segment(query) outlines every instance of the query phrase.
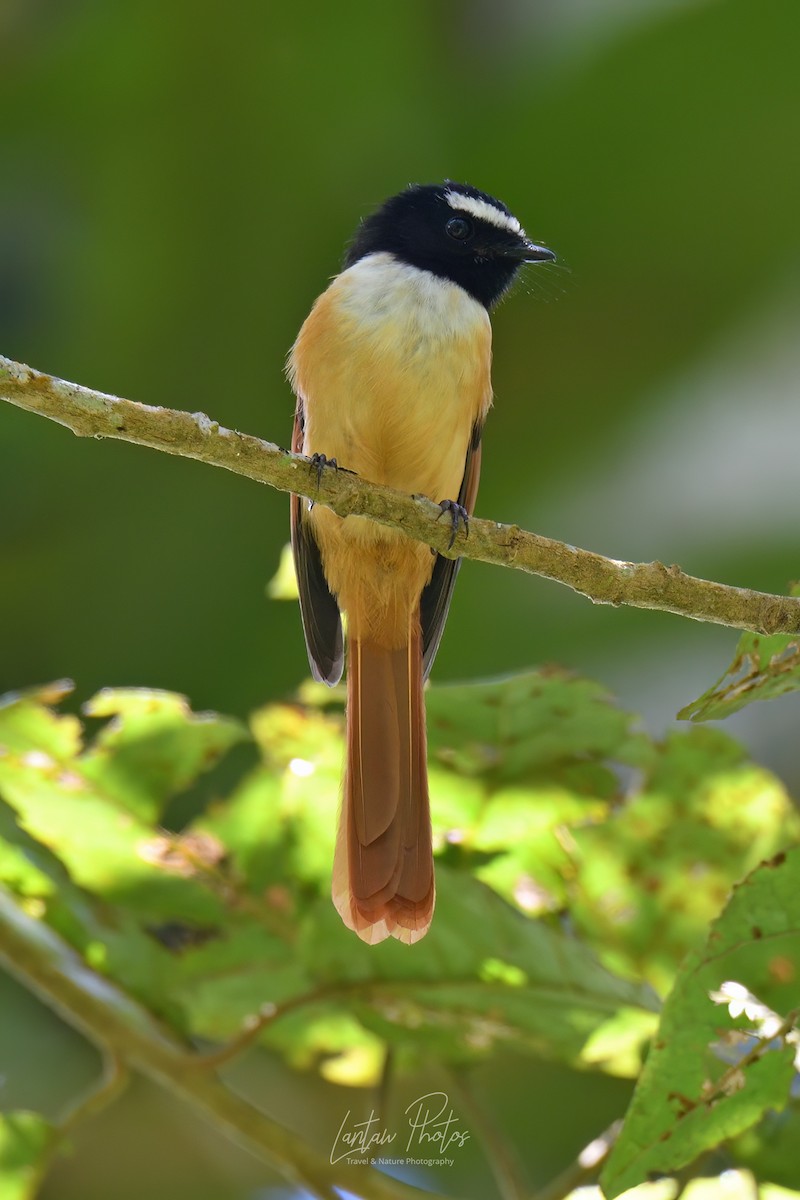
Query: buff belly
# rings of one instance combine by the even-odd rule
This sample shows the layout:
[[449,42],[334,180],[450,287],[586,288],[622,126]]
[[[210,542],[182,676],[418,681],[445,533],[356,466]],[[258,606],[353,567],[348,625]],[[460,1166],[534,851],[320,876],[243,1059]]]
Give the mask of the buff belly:
[[[304,407],[304,454],[321,453],[368,479],[408,493],[423,493],[438,501],[458,497],[473,426],[483,419],[490,403],[490,330],[487,313],[458,286],[396,262],[388,255],[374,255],[339,276],[320,298],[301,331],[290,360],[290,376]],[[319,504],[308,515],[319,544],[328,585],[348,617],[351,633],[390,648],[406,644],[421,592],[430,579],[435,559],[429,548],[395,531],[358,517],[339,518]]]

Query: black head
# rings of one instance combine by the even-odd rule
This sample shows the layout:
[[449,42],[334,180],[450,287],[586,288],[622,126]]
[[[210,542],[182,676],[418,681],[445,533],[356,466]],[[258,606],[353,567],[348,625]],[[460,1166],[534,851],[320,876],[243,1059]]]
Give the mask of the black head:
[[413,185],[387,201],[361,224],[345,258],[345,268],[370,254],[387,251],[403,262],[455,282],[488,308],[507,290],[522,263],[554,261],[556,256],[548,249],[531,243],[517,220],[500,201],[468,185],[447,181],[439,185]]

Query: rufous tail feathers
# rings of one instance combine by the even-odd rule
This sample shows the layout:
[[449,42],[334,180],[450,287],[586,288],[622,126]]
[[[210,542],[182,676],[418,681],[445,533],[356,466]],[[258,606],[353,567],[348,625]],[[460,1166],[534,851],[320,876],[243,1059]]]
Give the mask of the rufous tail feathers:
[[391,936],[410,944],[425,936],[431,921],[435,895],[427,776],[425,716],[423,695],[421,637],[418,626],[411,631],[408,644],[398,649],[387,649],[356,637],[351,638],[347,680],[347,760],[333,874],[333,901],[344,921],[364,942],[375,943]]

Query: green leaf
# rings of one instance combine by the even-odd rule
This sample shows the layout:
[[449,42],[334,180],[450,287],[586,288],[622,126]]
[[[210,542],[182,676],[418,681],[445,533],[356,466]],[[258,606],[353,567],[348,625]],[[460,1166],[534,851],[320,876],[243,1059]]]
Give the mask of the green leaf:
[[105,899],[129,906],[152,917],[190,916],[205,922],[222,917],[223,905],[195,879],[210,863],[213,851],[200,848],[193,854],[189,848],[154,833],[151,827],[125,811],[98,786],[73,769],[65,771],[56,763],[9,755],[0,759],[0,795],[16,810],[22,827],[61,859],[74,882]]
[[56,886],[53,880],[32,861],[30,855],[19,845],[11,843],[0,837],[0,880],[19,896],[32,897],[52,896]]
[[73,759],[81,749],[81,725],[78,717],[55,713],[52,708],[71,692],[74,686],[70,680],[61,680],[53,683],[0,696],[0,760],[6,753],[31,754],[61,762]]
[[256,920],[250,920],[226,931],[198,948],[185,952],[175,963],[168,986],[170,996],[186,1015],[189,1028],[197,1035],[223,1040],[238,1032],[246,1018],[258,1013],[264,1005],[278,1006],[312,990],[312,980],[289,942],[273,934]]
[[168,692],[143,689],[104,689],[83,706],[89,717],[113,718],[97,735],[79,763],[82,777],[98,785],[106,796],[134,814],[150,821],[157,819],[168,799],[186,789],[201,773],[210,769],[231,747],[247,738],[247,730],[237,720],[209,713],[193,714],[185,697]]
[[368,1027],[392,1043],[457,1061],[480,1055],[499,1045],[515,1044],[553,1058],[577,1062],[590,1036],[624,1007],[653,1012],[659,1003],[648,987],[622,980],[604,969],[586,947],[560,930],[523,916],[476,879],[440,867],[437,873],[437,906],[430,932],[408,952],[408,947],[391,940],[370,947],[352,937],[326,902],[308,915],[298,950],[320,989],[345,990],[348,1011],[357,1013]]
[[[392,940],[369,948],[344,927],[326,895],[305,909],[299,940],[270,931],[264,924],[265,907],[231,917],[234,921],[202,945],[179,954],[163,977],[164,991],[195,1035],[224,1040],[238,1032],[247,1018],[267,1007],[279,1015],[261,1036],[298,1066],[335,1054],[348,1056],[337,1069],[351,1072],[377,1069],[376,1037],[414,1055],[431,1054],[457,1062],[483,1056],[499,1044],[513,1044],[559,1060],[597,1065],[606,1059],[631,1062],[644,1040],[642,1016],[651,1019],[659,1004],[650,989],[612,976],[577,940],[519,914],[477,881],[443,869],[439,871],[436,919],[429,934],[412,952]],[[594,1049],[584,1060],[582,1052],[595,1037]],[[603,1030],[605,1049],[595,1038]]]
[[[202,924],[221,920],[225,906],[215,893],[214,874],[221,850],[210,838],[167,838],[151,826],[166,799],[189,785],[200,772],[211,767],[228,748],[248,735],[238,722],[211,714],[194,715],[183,697],[161,692],[133,690],[101,692],[86,708],[92,716],[114,717],[83,754],[80,721],[53,712],[49,705],[66,693],[61,685],[12,697],[0,710],[0,796],[16,811],[21,827],[62,862],[75,883],[107,901],[113,901],[156,921],[176,917]],[[31,884],[33,867],[26,869],[29,853],[5,849],[5,874],[18,890]]]
[[609,1199],[659,1173],[671,1173],[754,1124],[767,1109],[783,1110],[795,1072],[796,1044],[774,1036],[782,1017],[796,1006],[800,961],[800,847],[759,866],[734,892],[723,914],[713,923],[705,946],[688,957],[663,1010],[658,1034],[635,1091],[622,1132],[600,1179]]
[[251,727],[264,764],[251,773],[223,804],[216,805],[196,825],[224,843],[233,867],[251,891],[259,893],[268,888],[277,903],[282,898],[291,907],[291,896],[299,885],[308,885],[316,894],[329,889],[342,766],[342,717],[294,705],[271,705],[252,714]]
[[[0,873],[34,913],[46,919],[83,954],[91,966],[114,978],[160,1012],[177,1013],[165,986],[174,961],[160,940],[160,929],[177,921],[190,937],[223,924],[226,914],[225,884],[217,869],[223,849],[209,836],[166,836],[130,809],[158,806],[166,788],[179,788],[242,734],[234,723],[215,718],[194,718],[181,698],[144,693],[109,696],[105,712],[125,713],[115,727],[100,734],[99,747],[80,757],[81,731],[76,718],[58,716],[45,707],[54,697],[50,694],[22,697],[0,712],[0,734],[9,749],[0,758],[0,795],[16,813],[20,826],[6,830],[0,812]],[[168,744],[174,751],[177,763],[165,767],[163,755]],[[46,749],[31,748],[32,736],[40,736]],[[157,752],[151,771],[146,758],[154,746]],[[148,738],[148,722],[154,726],[154,739]],[[141,757],[141,781],[135,774]]]
[[614,707],[602,686],[553,668],[486,683],[439,686],[427,694],[429,752],[432,760],[456,770],[459,774],[489,779],[497,785],[531,779],[545,774],[549,781],[562,781],[574,790],[597,794],[598,787],[612,794],[618,784],[607,760],[637,764],[647,757],[647,738],[631,729],[634,718]]
[[598,685],[553,668],[493,682],[433,688],[427,695],[432,808],[436,846],[455,846],[482,879],[529,913],[555,911],[566,903],[565,877],[573,872],[564,842],[564,830],[576,824],[601,821],[621,795],[619,765],[645,765],[653,752],[647,737],[633,729],[634,718],[614,707],[605,691]]
[[542,782],[524,787],[506,787],[485,798],[473,828],[465,833],[460,842],[467,848],[492,854],[491,862],[475,869],[479,877],[529,913],[557,911],[567,903],[566,879],[573,874],[573,865],[566,844],[566,831],[574,826],[603,821],[611,810],[607,798],[594,798]]
[[[301,947],[282,951],[257,930],[226,933],[227,949],[217,940],[185,956],[181,971],[191,986],[179,986],[180,1000],[209,1037],[230,1034],[263,1002],[301,1006],[268,1028],[264,1038],[299,1064],[336,1049],[341,1055],[368,1053],[374,1070],[374,1034],[408,1050],[421,1045],[455,1059],[486,1052],[496,1041],[513,1041],[554,1057],[578,1061],[588,1040],[624,1010],[652,1012],[657,1002],[650,991],[614,978],[577,941],[519,915],[473,878],[438,867],[437,911],[432,930],[412,953],[392,942],[367,948],[344,927],[330,904],[329,883],[341,770],[341,715],[275,704],[254,715],[251,726],[266,763],[247,778],[231,798],[197,823],[226,846],[230,863],[264,909],[271,906],[302,922]],[[516,724],[505,744],[521,751],[509,769],[516,780],[539,769],[543,777],[555,757],[561,772],[570,750],[601,760],[606,748],[630,745],[629,718],[612,710],[600,689],[571,680],[543,681],[527,676],[522,691],[534,690],[534,706],[544,686],[552,702],[540,707],[536,767],[522,757],[526,728]],[[431,771],[435,829],[464,830],[472,848],[499,849],[507,832],[518,842],[520,830],[540,823],[549,830],[566,814],[585,820],[592,802],[561,787],[550,806],[517,784],[513,832],[503,828],[504,812],[499,805],[494,821],[485,819],[486,780],[460,777],[453,768],[439,764]],[[489,692],[489,704],[521,700],[516,679],[508,684],[458,688],[460,704],[441,704],[450,719],[438,742],[464,747],[473,737],[472,719]],[[592,1061],[633,1059],[642,1042],[642,1023],[631,1019]],[[565,688],[576,712],[595,707],[609,729],[592,732],[590,719],[546,745],[548,735],[562,718]],[[502,783],[505,765],[493,776],[507,800],[516,789]],[[291,977],[299,953],[304,964],[306,982]],[[352,1013],[362,1020],[362,1039],[354,1036]],[[363,979],[371,980],[366,1002],[358,1002]],[[372,986],[380,986],[380,1003],[373,1000]],[[387,1021],[385,1011],[397,1009],[398,1018]],[[321,899],[310,905],[309,887]],[[342,991],[343,1002],[330,999]]]
[[[0,793],[17,812],[22,830],[0,828],[0,866],[19,895],[72,941],[92,965],[119,981],[187,1034],[227,1039],[266,1004],[275,1010],[261,1037],[297,1065],[317,1064],[331,1077],[373,1083],[387,1045],[414,1060],[435,1055],[460,1063],[507,1044],[572,1064],[634,1075],[658,1005],[649,987],[619,977],[632,974],[668,984],[685,949],[695,946],[738,875],[790,838],[798,823],[783,788],[718,731],[695,729],[655,747],[596,685],[553,671],[497,683],[432,690],[432,790],[438,885],[437,913],[430,934],[411,951],[393,942],[367,948],[342,925],[328,897],[342,758],[342,717],[338,709],[275,704],[254,714],[251,729],[263,763],[181,835],[167,835],[152,825],[164,798],[242,731],[218,718],[195,718],[181,698],[149,693],[103,693],[91,711],[116,717],[82,753],[80,727],[71,731],[60,758],[31,749],[30,738],[0,758]],[[553,924],[523,914],[565,908],[595,951]],[[624,794],[619,764],[639,768],[640,782]],[[61,718],[47,712],[41,729],[51,745]],[[45,846],[65,865],[69,879],[49,869]],[[174,747],[178,765],[165,761],[167,745]],[[29,715],[43,702],[27,699]]]
[[784,694],[800,689],[800,643],[796,636],[776,635],[768,637],[746,632],[739,640],[734,660],[720,679],[696,700],[678,711],[677,718],[698,722],[724,719],[755,701],[772,699]]
[[0,1200],[32,1200],[36,1193],[51,1150],[56,1139],[56,1132],[53,1126],[39,1115],[29,1112],[20,1111],[0,1115]]
[[266,592],[269,598],[277,600],[289,600],[296,601],[299,595],[292,551],[291,544],[286,542],[281,551],[278,566],[275,574],[266,585]]
[[733,885],[760,862],[800,836],[800,822],[784,786],[769,771],[749,761],[741,747],[721,731],[699,728],[672,734],[659,748],[638,789],[603,822],[571,828],[573,875],[569,890],[571,910],[579,930],[597,946],[612,969],[647,977],[659,990],[667,991],[686,952],[701,944],[709,922],[720,912]]
[[731,1150],[738,1164],[749,1168],[761,1180],[768,1180],[778,1185],[800,1192],[800,1156],[797,1151],[800,1144],[800,1112],[793,1106],[780,1113],[767,1113],[758,1125],[742,1134],[732,1143]]

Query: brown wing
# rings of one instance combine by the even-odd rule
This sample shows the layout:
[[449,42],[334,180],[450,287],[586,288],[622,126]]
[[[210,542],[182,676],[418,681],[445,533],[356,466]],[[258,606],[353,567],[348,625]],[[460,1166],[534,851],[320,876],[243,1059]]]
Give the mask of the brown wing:
[[[461,559],[451,559],[437,555],[431,579],[422,594],[420,605],[420,616],[423,640],[423,679],[428,677],[442,637],[455,583],[461,564]],[[467,453],[464,474],[457,501],[472,515],[477,495],[480,473],[482,424],[475,423]]]
[[[341,619],[337,603],[329,589],[324,573],[320,551],[310,523],[305,516],[307,503],[305,499],[293,494],[291,498],[291,541],[298,586],[302,621],[310,667],[314,678],[331,686],[339,682],[342,676],[344,655]],[[292,450],[296,453],[303,453],[303,412],[301,402],[298,398],[292,440]]]

